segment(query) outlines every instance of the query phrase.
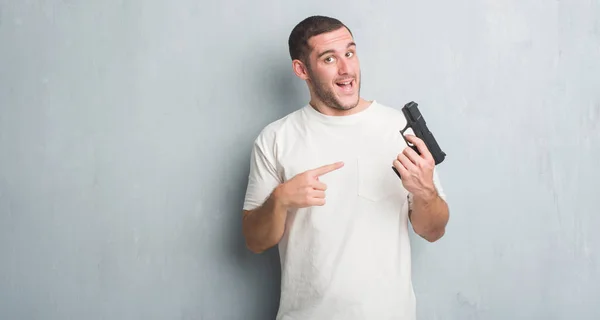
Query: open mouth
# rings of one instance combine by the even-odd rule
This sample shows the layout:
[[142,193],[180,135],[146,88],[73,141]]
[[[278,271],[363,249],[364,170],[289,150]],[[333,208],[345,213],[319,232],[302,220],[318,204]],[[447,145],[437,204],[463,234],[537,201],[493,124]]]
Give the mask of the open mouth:
[[344,92],[351,93],[353,89],[355,81],[352,79],[346,79],[348,80],[338,81],[337,80],[336,85]]

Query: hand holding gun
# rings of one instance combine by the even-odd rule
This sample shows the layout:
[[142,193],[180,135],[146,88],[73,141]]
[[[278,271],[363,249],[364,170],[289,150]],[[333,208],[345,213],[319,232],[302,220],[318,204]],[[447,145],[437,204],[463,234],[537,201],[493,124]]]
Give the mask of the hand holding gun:
[[[400,131],[404,140],[406,141],[407,145],[420,155],[421,154],[415,145],[411,143],[405,138],[404,134],[408,128],[411,128],[415,135],[423,141],[432,155],[436,166],[444,160],[446,155],[439,146],[433,135],[428,128],[424,119],[418,108],[418,104],[412,101],[403,106],[402,110],[407,122],[406,126]],[[392,167],[400,179],[401,177],[396,168]]]

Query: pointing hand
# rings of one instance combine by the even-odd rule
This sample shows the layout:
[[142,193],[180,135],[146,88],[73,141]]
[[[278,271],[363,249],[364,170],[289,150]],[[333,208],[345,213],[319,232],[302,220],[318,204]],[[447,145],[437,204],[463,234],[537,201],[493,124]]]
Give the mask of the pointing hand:
[[279,198],[284,206],[290,208],[301,208],[315,206],[323,206],[325,203],[325,191],[327,187],[325,184],[319,181],[319,177],[343,167],[343,162],[338,162],[326,165],[300,173],[284,183],[279,187],[278,194]]

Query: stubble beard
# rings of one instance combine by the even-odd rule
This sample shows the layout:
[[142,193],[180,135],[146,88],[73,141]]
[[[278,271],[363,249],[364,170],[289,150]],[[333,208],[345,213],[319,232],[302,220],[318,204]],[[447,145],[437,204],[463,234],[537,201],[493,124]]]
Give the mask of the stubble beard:
[[343,104],[336,96],[332,89],[328,89],[328,86],[324,83],[320,82],[318,77],[313,74],[312,71],[308,71],[310,76],[313,81],[314,86],[313,87],[315,95],[328,107],[334,109],[344,111],[350,110],[358,106],[360,99],[360,87],[361,89],[360,75],[354,78],[357,84],[357,94],[356,101],[352,102],[349,104]]

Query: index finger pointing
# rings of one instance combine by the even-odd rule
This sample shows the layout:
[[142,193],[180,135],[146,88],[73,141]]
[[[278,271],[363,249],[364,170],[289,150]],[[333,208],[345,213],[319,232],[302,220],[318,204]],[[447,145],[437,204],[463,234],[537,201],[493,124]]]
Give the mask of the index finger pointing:
[[340,161],[334,163],[322,166],[312,170],[311,171],[314,175],[319,176],[320,176],[338,169],[342,167],[343,167],[344,163]]

